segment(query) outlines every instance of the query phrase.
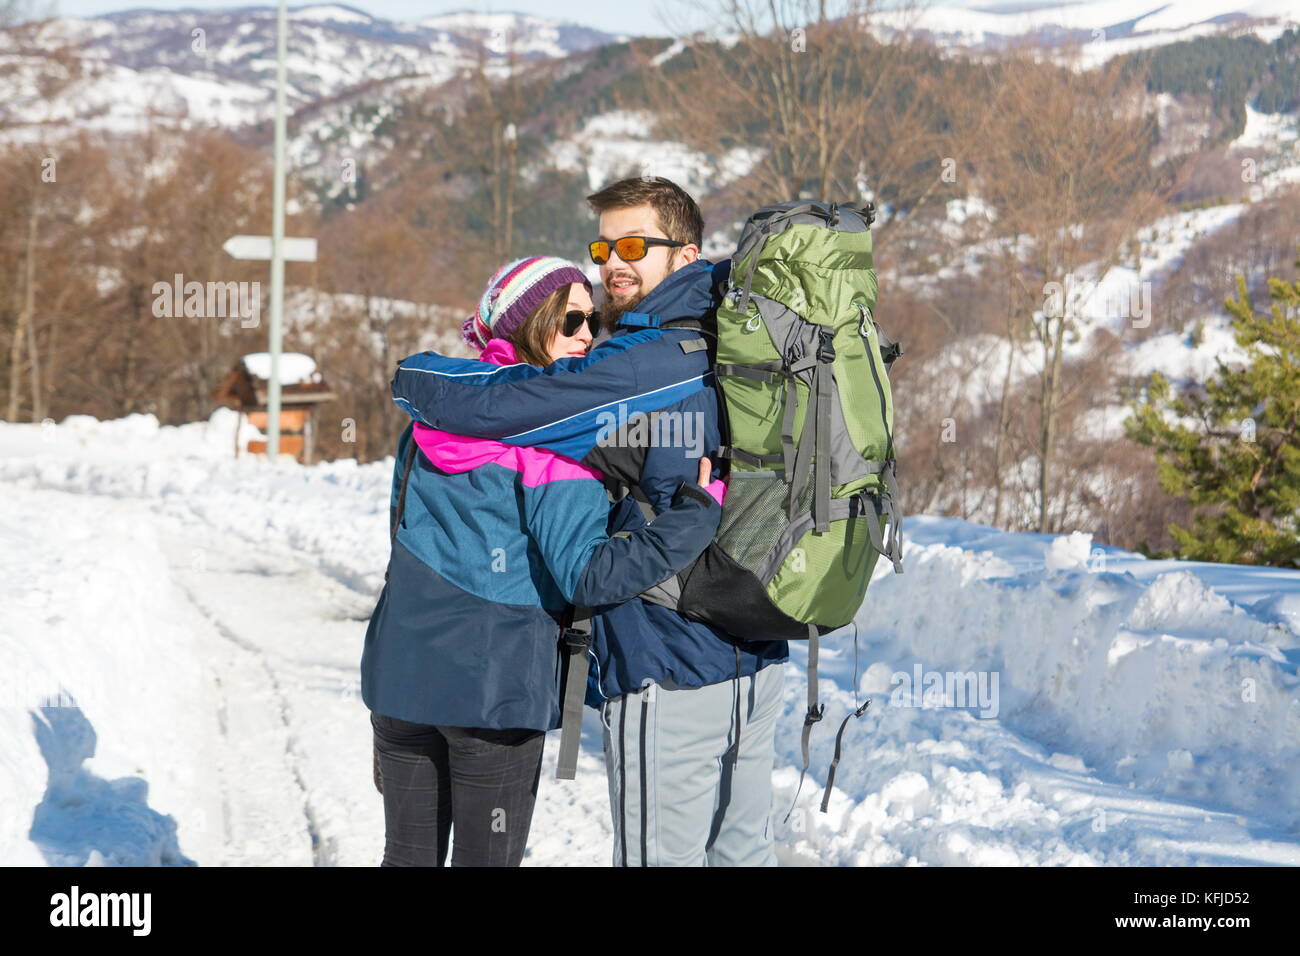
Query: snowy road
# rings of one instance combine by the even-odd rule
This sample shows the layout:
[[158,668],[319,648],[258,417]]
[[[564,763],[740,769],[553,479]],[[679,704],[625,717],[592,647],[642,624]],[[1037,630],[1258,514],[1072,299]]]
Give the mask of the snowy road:
[[[17,675],[0,712],[0,862],[375,866],[382,855],[383,805],[372,784],[369,717],[358,692],[358,666],[367,618],[383,576],[388,465],[274,469],[209,455],[201,425],[170,430],[97,422],[79,442],[41,443],[33,427],[0,427],[0,607],[0,668]],[[779,859],[786,865],[1300,865],[1300,685],[1295,620],[1300,573],[1156,563],[1112,552],[1108,567],[1089,569],[1087,542],[993,532],[956,522],[916,521],[905,576],[878,576],[860,620],[856,669],[851,632],[825,639],[821,672],[827,719],[814,732],[812,766],[795,814],[783,824],[797,784],[804,687],[802,646],[787,667],[785,712],[777,726],[776,811]],[[611,838],[598,721],[588,710],[577,781],[553,780],[557,734],[550,734],[526,865],[608,865]],[[900,706],[891,693],[899,673],[970,671],[1001,678],[993,712],[982,718],[980,706]],[[828,814],[816,812],[837,725],[853,704],[857,692],[874,700],[865,717],[851,724]],[[79,706],[38,707],[36,695],[70,693]]]
[[[194,610],[204,658],[211,670],[217,697],[220,733],[214,743],[223,810],[220,849],[212,862],[224,865],[376,865],[382,856],[383,814],[381,798],[372,785],[369,715],[360,698],[357,667],[372,602],[291,552],[261,556],[239,537],[210,528],[200,530],[169,521],[170,529],[162,540],[177,586]],[[586,756],[579,781],[562,783],[553,780],[556,738],[550,735],[544,770],[546,783],[527,864],[606,863],[609,829],[595,819],[607,810],[602,764]],[[588,720],[586,744],[599,747],[599,729],[592,713]]]

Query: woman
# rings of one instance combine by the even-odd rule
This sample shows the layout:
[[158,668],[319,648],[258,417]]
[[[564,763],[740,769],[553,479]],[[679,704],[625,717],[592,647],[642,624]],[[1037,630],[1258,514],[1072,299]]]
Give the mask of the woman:
[[[701,459],[698,484],[683,483],[669,509],[630,536],[606,536],[607,500],[600,472],[553,452],[442,432],[416,423],[399,438],[392,497],[395,532],[388,578],[369,625],[361,664],[363,700],[370,709],[386,822],[385,865],[444,865],[452,827],[456,836],[452,865],[518,865],[523,855],[537,792],[545,731],[559,727],[561,668],[558,619],[567,603],[585,606],[623,603],[682,570],[704,550],[716,531],[721,511],[718,482],[705,492],[709,461]],[[520,362],[543,367],[558,359],[585,355],[599,326],[588,280],[574,264],[554,257],[532,257],[508,263],[494,274],[463,334],[499,372],[467,363],[466,376],[503,374]],[[411,442],[416,446],[405,488],[401,479]]]

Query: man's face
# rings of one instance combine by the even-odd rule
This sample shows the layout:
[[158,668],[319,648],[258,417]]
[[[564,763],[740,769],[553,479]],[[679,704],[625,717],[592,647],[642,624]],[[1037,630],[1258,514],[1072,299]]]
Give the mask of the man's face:
[[[626,263],[611,249],[610,259],[600,267],[600,277],[611,308],[606,311],[616,314],[629,310],[671,273],[697,259],[699,252],[697,245],[691,244],[684,247],[650,246],[644,258]],[[599,217],[599,238],[610,242],[626,236],[668,238],[661,228],[653,208],[647,205],[606,210]]]

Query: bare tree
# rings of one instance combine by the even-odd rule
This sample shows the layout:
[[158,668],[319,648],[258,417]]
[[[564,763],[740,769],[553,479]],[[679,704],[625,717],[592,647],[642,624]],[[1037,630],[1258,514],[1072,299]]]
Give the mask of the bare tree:
[[716,33],[680,35],[681,53],[640,54],[661,136],[681,141],[719,159],[731,154],[743,162],[746,151],[757,160],[745,179],[745,200],[752,205],[801,197],[876,201],[883,226],[893,211],[918,209],[942,187],[938,169],[943,153],[942,106],[949,94],[941,86],[940,57],[899,31],[874,30],[875,0],[721,0],[690,5],[707,16]]
[[[55,13],[55,4],[35,2],[31,0],[0,0],[0,80],[8,91],[18,93],[0,100],[0,131],[15,125],[23,111],[49,101],[82,73],[84,67],[78,47],[64,42],[62,38],[43,29]],[[21,74],[21,83],[17,83],[10,74]]]
[[[961,134],[960,166],[970,171],[972,187],[995,214],[1002,271],[1009,278],[1007,334],[1013,343],[1033,342],[1037,360],[1037,530],[1047,533],[1062,517],[1051,513],[1065,355],[1077,325],[1079,301],[1073,291],[1087,284],[1086,273],[1099,277],[1123,258],[1126,239],[1161,206],[1168,191],[1149,162],[1154,120],[1132,106],[1141,100],[1139,80],[1107,67],[1087,72],[1037,63],[1028,56],[1009,56],[996,67],[996,86],[986,108],[970,118]],[[1011,386],[1009,367],[1004,386]]]
[[30,331],[34,309],[34,292],[37,224],[39,220],[39,202],[33,197],[29,204],[27,238],[24,251],[24,268],[20,282],[14,284],[23,290],[22,306],[18,309],[16,324],[11,343],[9,361],[9,391],[7,419],[11,422],[17,421],[19,416],[19,394],[21,374],[21,358],[24,346],[27,345],[30,358],[33,402],[33,420],[40,420],[35,417],[39,408],[38,364],[37,351],[34,338]]

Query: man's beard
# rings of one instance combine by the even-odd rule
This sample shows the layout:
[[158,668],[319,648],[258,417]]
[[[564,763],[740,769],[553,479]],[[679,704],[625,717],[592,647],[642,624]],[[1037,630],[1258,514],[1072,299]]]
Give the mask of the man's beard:
[[635,311],[646,295],[641,294],[617,303],[607,290],[605,290],[605,302],[601,308],[602,322],[603,327],[612,332],[624,314]]

